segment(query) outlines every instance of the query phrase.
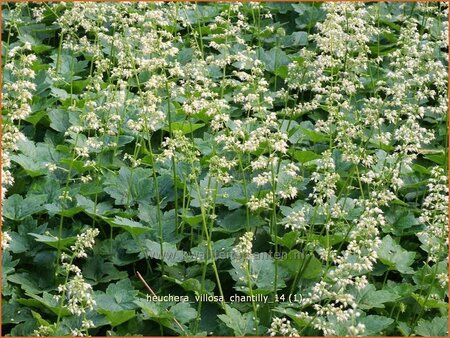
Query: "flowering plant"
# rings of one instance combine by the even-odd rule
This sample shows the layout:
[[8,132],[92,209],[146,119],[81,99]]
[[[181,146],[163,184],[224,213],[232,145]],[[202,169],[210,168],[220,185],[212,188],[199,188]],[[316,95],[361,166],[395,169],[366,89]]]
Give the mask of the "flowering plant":
[[2,4],[2,219],[2,333],[13,336],[200,335],[272,336],[447,335],[448,282],[448,126],[448,4],[444,2],[372,3],[343,2],[305,3],[75,2],[7,3]]

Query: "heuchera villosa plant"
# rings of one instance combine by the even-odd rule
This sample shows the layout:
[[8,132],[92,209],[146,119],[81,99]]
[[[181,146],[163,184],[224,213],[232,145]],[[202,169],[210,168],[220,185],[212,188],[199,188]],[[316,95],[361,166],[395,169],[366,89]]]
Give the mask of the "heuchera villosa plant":
[[114,335],[315,336],[320,335],[447,336],[448,182],[447,178],[448,4],[444,2],[372,3],[341,2],[305,3],[75,2],[21,3],[2,3],[2,227],[2,330],[10,336],[45,335],[99,336]]

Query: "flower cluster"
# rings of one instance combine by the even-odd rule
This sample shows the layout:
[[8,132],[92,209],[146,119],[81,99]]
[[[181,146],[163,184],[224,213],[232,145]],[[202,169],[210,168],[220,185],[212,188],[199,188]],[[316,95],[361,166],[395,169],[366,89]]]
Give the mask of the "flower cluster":
[[291,326],[291,321],[285,318],[274,317],[272,321],[271,326],[268,331],[271,337],[272,336],[276,336],[280,335],[290,337],[298,337],[300,336],[297,330]]
[[84,281],[83,276],[77,271],[74,277],[69,280],[67,284],[58,286],[58,292],[66,295],[68,300],[67,309],[73,314],[79,316],[86,312],[86,309],[92,310],[94,308],[95,302],[92,296],[92,286]]
[[1,246],[2,250],[4,250],[8,248],[10,243],[12,239],[8,232],[5,231],[1,233]]
[[419,220],[427,227],[416,235],[422,243],[422,247],[428,254],[428,261],[436,263],[447,257],[448,235],[448,197],[448,178],[443,169],[439,167],[434,167],[431,172],[431,177],[428,186],[430,193],[423,201],[423,212]]
[[253,236],[254,236],[252,232],[246,232],[240,239],[238,244],[235,246],[233,250],[238,257],[243,261],[247,261],[251,258],[252,254],[252,246]]
[[[75,244],[71,246],[72,256],[63,252],[60,258],[63,269],[61,273],[65,277],[65,282],[57,287],[58,294],[54,295],[54,299],[58,301],[60,306],[60,311],[63,308],[67,309],[72,315],[78,316],[82,316],[82,320],[81,327],[71,329],[72,336],[86,336],[90,328],[94,327],[94,323],[86,318],[86,311],[94,309],[96,303],[93,297],[93,290],[91,285],[85,281],[80,268],[74,264],[74,259],[87,257],[86,249],[91,249],[95,243],[95,238],[99,233],[98,229],[89,228],[77,236]],[[42,325],[33,333],[38,336],[43,336],[54,335],[58,333],[58,328],[59,319],[55,324]],[[62,315],[60,312],[58,318]]]
[[92,248],[95,243],[95,237],[99,234],[99,230],[90,228],[84,232],[78,235],[77,236],[76,240],[75,245],[71,246],[71,249],[75,257],[80,258],[87,257],[86,251],[84,250]]
[[[2,131],[2,201],[6,200],[6,229],[2,233],[2,246],[13,259],[9,275],[31,265],[25,247],[35,236],[53,236],[51,241],[38,244],[56,250],[56,276],[50,289],[61,306],[55,323],[40,326],[34,334],[84,336],[99,323],[88,320],[95,309],[94,290],[100,282],[88,283],[86,269],[97,269],[88,256],[102,227],[114,227],[98,247],[99,261],[106,261],[99,274],[121,269],[119,276],[139,268],[142,273],[168,282],[166,289],[188,285],[179,282],[184,276],[201,283],[201,293],[227,293],[222,283],[231,276],[237,284],[230,286],[249,295],[277,296],[282,289],[304,296],[289,308],[282,302],[270,308],[273,318],[261,320],[255,301],[232,309],[222,302],[220,320],[236,335],[258,334],[261,328],[270,335],[295,336],[314,334],[356,336],[370,334],[369,315],[391,315],[398,323],[389,326],[390,333],[404,333],[402,314],[412,315],[417,323],[438,313],[427,305],[446,298],[444,287],[448,276],[442,268],[448,253],[448,188],[444,161],[448,99],[448,4],[442,2],[421,4],[344,2],[285,4],[258,3],[122,2],[114,3],[56,2],[43,5],[14,3],[5,8]],[[406,267],[381,255],[388,233],[396,250],[418,248],[413,262]],[[228,320],[233,310],[252,317],[252,328],[238,328]],[[170,259],[170,254],[207,249],[205,260]],[[366,302],[385,287],[394,298],[371,309]],[[27,290],[16,285],[6,290],[6,302],[14,307]],[[111,335],[125,332],[115,313],[104,317],[111,322]],[[215,259],[217,247],[237,255],[236,260]],[[397,289],[397,281],[418,286],[407,295]],[[184,334],[200,335],[199,316]],[[408,308],[412,301],[422,306],[418,312]],[[93,225],[76,236],[81,224]],[[159,255],[147,255],[154,245]],[[260,261],[253,252],[265,251]],[[76,325],[65,325],[68,319],[78,321]],[[420,280],[433,279],[433,287]],[[85,267],[76,263],[87,258]],[[413,327],[409,335],[421,333]],[[302,257],[290,262],[295,253]]]
[[36,74],[32,67],[33,63],[36,59],[36,55],[31,52],[31,44],[26,41],[23,45],[19,45],[12,48],[8,51],[4,61],[4,69],[2,95],[2,171],[1,175],[2,179],[2,200],[3,202],[8,187],[14,183],[14,178],[9,169],[11,166],[11,156],[17,149],[17,142],[26,138],[20,130],[20,121],[25,120],[32,112],[31,103],[34,91],[36,90],[36,85],[33,81]]

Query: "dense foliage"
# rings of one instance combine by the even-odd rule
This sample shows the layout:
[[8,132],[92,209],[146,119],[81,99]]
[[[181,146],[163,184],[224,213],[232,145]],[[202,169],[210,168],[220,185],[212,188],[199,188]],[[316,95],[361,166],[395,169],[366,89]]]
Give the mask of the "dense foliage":
[[82,3],[38,3],[2,3],[2,211],[2,333],[15,336],[32,335],[274,335],[278,336],[345,335],[447,335],[448,281],[447,85],[448,49],[447,2],[417,3]]

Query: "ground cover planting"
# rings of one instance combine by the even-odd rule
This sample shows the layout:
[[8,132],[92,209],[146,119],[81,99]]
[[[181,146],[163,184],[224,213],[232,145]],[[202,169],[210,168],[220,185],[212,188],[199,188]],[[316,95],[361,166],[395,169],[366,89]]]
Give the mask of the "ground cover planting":
[[2,2],[2,334],[13,336],[197,336],[448,336],[448,2],[301,2],[297,3],[209,2]]

